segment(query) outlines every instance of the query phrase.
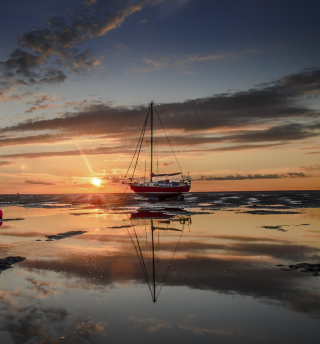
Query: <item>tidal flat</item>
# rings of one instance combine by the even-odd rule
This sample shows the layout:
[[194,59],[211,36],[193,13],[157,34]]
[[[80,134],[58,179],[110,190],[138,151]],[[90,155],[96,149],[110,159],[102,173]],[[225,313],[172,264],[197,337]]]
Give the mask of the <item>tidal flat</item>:
[[0,343],[159,343],[179,341],[185,343],[318,343],[320,330],[320,191],[280,192],[189,193],[184,201],[148,202],[133,194],[126,195],[120,200],[121,195],[113,194],[31,195],[0,195],[0,207],[5,215],[0,221],[0,308]]

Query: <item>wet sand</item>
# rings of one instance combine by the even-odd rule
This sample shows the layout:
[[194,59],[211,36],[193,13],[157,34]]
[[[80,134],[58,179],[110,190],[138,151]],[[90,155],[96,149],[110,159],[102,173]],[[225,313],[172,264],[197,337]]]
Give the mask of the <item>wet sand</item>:
[[[184,202],[149,203],[129,194],[120,205],[116,195],[0,195],[0,206],[5,215],[1,227],[0,260],[1,343],[141,343],[173,341],[188,343],[281,343],[318,342],[320,313],[320,279],[316,271],[310,271],[319,264],[320,212],[320,192],[230,193],[189,194]],[[21,257],[8,266],[2,269],[8,257]]]

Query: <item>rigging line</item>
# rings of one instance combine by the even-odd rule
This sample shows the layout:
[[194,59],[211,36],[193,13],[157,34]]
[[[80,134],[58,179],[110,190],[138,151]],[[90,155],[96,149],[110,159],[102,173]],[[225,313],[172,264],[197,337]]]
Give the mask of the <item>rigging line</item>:
[[140,140],[140,145],[137,155],[135,166],[133,171],[132,178],[133,180],[134,175],[137,165],[139,158],[139,157],[141,150],[142,145],[145,132],[147,125],[149,115],[150,111],[150,108],[147,115],[147,116],[145,120],[144,126],[141,133]]
[[125,190],[120,198],[119,202],[120,201],[121,201],[127,190],[130,184],[127,184],[127,186]]
[[152,297],[154,297],[154,295],[151,289],[150,281],[149,278],[145,264],[143,257],[143,256],[140,245],[139,240],[136,233],[134,226],[133,228],[136,238],[140,253],[141,256],[142,266],[145,276],[146,280],[148,284],[149,289],[151,293]]
[[139,240],[136,233],[134,226],[133,228],[137,242],[139,249],[141,257],[143,262],[144,270],[145,270],[148,281],[149,281],[149,280],[145,264],[144,263],[143,256],[140,245]]
[[143,128],[141,132],[140,137],[138,143],[136,147],[136,149],[129,166],[127,171],[125,175],[125,179],[129,171],[135,156],[137,152],[137,150],[141,140],[141,136],[143,139],[146,123],[146,122],[148,118],[150,109],[149,108],[148,112]]
[[[141,250],[139,242],[139,240],[136,233],[135,228],[133,228],[135,233],[136,238],[140,253],[140,256],[138,255],[144,273],[145,277],[146,280],[150,291],[152,296],[152,294],[151,287],[149,278],[145,264]],[[138,251],[137,253],[138,254]]]
[[183,176],[181,167],[174,151],[168,136],[163,125],[161,120],[155,107],[154,108],[160,123],[164,131],[166,137],[171,149],[176,161],[181,172],[182,177]]
[[157,174],[159,174],[159,148],[158,141],[156,141],[156,154],[157,168]]
[[[142,131],[141,132],[139,140],[137,144],[136,149],[131,161],[125,176],[126,177],[129,171],[133,161],[136,155],[140,142],[144,135],[145,126],[146,120],[145,120]],[[149,114],[149,109],[148,112],[147,119]]]
[[[136,149],[129,166],[125,176],[125,179],[129,171],[133,161],[137,153],[138,148],[140,144],[140,148],[139,151],[140,153],[141,146],[143,139],[146,127],[147,121],[149,114],[149,110],[143,126],[138,143],[137,144]],[[133,172],[132,179],[134,174],[135,169]],[[138,161],[138,158],[137,159]]]
[[178,242],[172,257],[169,265],[165,275],[163,281],[161,285],[158,293],[156,298],[158,299],[160,293],[163,285],[164,285],[164,283],[170,268],[173,260],[174,258],[174,256],[178,248],[179,244],[181,240],[184,229],[184,224],[182,230],[182,231]]
[[155,263],[154,246],[154,233],[153,220],[151,220],[151,224],[152,238],[152,258],[153,276],[153,301],[155,304],[156,300],[156,284],[155,267]]
[[133,244],[135,249],[140,263],[146,280],[148,286],[151,293],[152,293],[150,285],[150,283],[147,272],[145,269],[146,269],[142,262],[135,244],[128,229],[127,227],[127,229],[128,233]]

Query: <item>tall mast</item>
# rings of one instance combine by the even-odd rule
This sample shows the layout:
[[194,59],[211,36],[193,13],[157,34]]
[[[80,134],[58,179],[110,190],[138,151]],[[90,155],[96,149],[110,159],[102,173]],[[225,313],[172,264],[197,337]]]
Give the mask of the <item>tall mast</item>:
[[152,182],[153,168],[153,102],[150,103],[151,113],[151,167],[150,182]]

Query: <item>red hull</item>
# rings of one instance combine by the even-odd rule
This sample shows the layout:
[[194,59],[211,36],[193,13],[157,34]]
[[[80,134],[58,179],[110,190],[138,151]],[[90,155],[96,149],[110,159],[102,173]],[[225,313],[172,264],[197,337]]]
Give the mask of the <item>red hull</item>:
[[178,196],[182,194],[183,193],[188,193],[190,189],[190,185],[180,186],[162,187],[156,186],[152,187],[152,186],[130,185],[131,190],[140,195],[147,198],[153,197],[164,198],[169,198]]

